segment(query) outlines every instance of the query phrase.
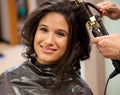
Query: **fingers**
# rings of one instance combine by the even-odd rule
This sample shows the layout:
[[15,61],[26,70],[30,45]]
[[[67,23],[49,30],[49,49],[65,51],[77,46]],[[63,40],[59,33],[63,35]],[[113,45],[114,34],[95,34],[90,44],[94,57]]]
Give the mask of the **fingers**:
[[107,13],[112,11],[113,9],[114,11],[115,5],[115,4],[110,1],[103,1],[105,2],[101,2],[97,4],[96,3],[96,7],[98,7],[103,13],[103,15],[107,15]]
[[92,42],[95,44],[96,44],[97,47],[100,53],[105,57],[109,56],[107,54],[108,51],[107,46],[107,42],[106,44],[107,40],[107,39],[104,38],[106,37],[97,37],[95,38],[94,38]]
[[120,40],[120,35],[118,34],[110,34],[112,35],[107,35],[94,38],[92,41],[95,45],[96,44],[97,47],[99,51],[104,57],[114,59],[120,59],[120,55],[119,50],[120,52],[120,45],[119,47],[120,42],[119,38]]
[[102,37],[97,37],[92,40],[92,41],[94,44],[98,44],[101,39],[102,41]]
[[110,1],[103,1],[105,2],[101,2],[95,5],[100,9],[107,9],[108,7],[115,6],[114,3],[113,3]]
[[92,40],[93,44],[96,44],[99,49],[102,48],[103,48],[108,45],[108,41],[109,35],[105,35],[107,36],[103,36],[97,37]]

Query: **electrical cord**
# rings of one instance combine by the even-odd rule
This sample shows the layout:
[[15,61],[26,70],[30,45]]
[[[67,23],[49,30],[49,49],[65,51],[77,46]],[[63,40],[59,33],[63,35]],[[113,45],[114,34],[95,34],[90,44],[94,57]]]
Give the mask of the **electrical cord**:
[[104,91],[104,95],[106,95],[107,88],[110,78],[111,80],[110,76],[107,80]]
[[104,95],[106,95],[107,87],[110,79],[111,79],[115,76],[120,73],[116,68],[109,76],[109,78],[107,80],[104,91]]

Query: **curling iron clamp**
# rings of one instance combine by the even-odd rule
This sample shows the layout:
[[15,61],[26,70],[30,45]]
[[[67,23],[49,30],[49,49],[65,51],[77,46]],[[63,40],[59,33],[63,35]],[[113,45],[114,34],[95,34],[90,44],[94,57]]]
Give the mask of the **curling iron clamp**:
[[[88,15],[89,20],[87,22],[88,26],[92,31],[93,36],[96,37],[105,35],[109,35],[109,34],[103,24],[101,18],[97,15],[93,15],[92,12],[91,12],[89,7],[88,6],[92,7],[97,10],[98,13],[102,14],[102,12],[92,4],[87,2],[85,2],[82,0],[75,0],[76,7],[77,5],[78,7],[80,3],[83,3],[85,8],[85,10],[87,14],[85,15]],[[110,75],[109,77],[110,79],[114,77],[115,76],[120,73],[120,60],[112,60],[112,64],[114,65],[115,69]]]
[[90,29],[92,29],[92,32],[95,37],[99,36],[108,35],[108,33],[105,28],[102,22],[102,21],[98,15],[93,15],[88,6],[92,7],[97,10],[97,13],[98,11],[101,15],[103,13],[93,5],[91,3],[85,2],[82,0],[75,0],[76,7],[77,6],[79,6],[79,3],[82,3],[80,2],[84,3],[84,7],[85,7],[88,14],[87,14],[89,17],[89,21],[87,23]]

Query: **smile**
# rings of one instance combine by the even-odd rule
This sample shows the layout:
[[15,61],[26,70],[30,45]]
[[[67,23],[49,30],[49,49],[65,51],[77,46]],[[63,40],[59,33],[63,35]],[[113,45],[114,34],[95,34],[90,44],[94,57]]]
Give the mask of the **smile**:
[[51,53],[53,53],[57,50],[52,48],[41,46],[40,45],[42,52],[50,54]]

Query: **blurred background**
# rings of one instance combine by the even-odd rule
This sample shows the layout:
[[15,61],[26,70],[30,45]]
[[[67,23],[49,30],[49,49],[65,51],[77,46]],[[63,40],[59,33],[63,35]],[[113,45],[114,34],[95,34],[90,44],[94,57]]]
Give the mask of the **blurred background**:
[[[43,1],[44,0],[0,0],[0,74],[9,68],[19,64],[22,64],[25,60],[21,55],[21,54],[24,50],[24,45],[23,47],[21,39],[20,34],[20,30],[24,22],[27,17],[39,4],[39,3]],[[94,93],[94,95],[103,95],[104,90],[106,82],[107,79],[109,75],[114,69],[114,67],[113,67],[110,59],[104,59],[98,51],[95,45],[92,45],[92,50],[90,59],[87,60],[83,62],[81,62],[82,68],[81,70],[83,79],[87,82]],[[120,85],[120,76],[118,75],[109,82],[107,90],[107,95],[120,95],[120,89],[119,91]],[[106,17],[105,17],[103,18],[102,19],[104,24],[109,33],[120,33],[120,30],[119,26],[120,24],[120,20],[114,21]],[[95,4],[102,1],[104,0],[84,0],[92,3]],[[110,0],[108,1],[112,1],[118,5],[120,5],[120,1],[118,0]]]

